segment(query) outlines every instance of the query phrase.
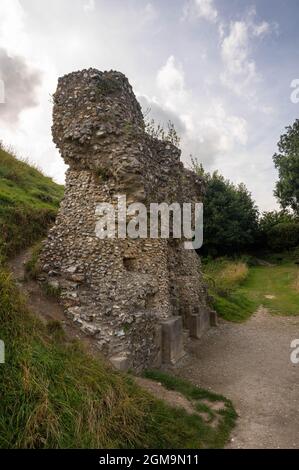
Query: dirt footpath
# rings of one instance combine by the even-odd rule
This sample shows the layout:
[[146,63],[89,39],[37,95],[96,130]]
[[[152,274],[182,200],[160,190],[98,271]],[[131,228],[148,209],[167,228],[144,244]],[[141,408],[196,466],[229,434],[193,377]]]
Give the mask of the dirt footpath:
[[231,439],[228,448],[299,448],[299,365],[293,365],[290,360],[290,344],[292,340],[299,337],[299,317],[282,317],[270,315],[267,310],[261,308],[247,323],[239,324],[221,321],[220,326],[212,329],[201,341],[193,341],[190,347],[191,356],[185,359],[175,371],[177,375],[189,379],[203,388],[210,389],[225,396],[233,401],[239,416],[238,422]]
[[75,326],[73,322],[67,319],[65,316],[63,307],[59,303],[57,299],[45,294],[37,282],[26,277],[25,270],[25,263],[31,258],[32,248],[25,250],[8,262],[8,266],[20,290],[25,298],[29,311],[39,318],[45,324],[52,321],[59,322],[63,328],[67,339],[74,340],[80,340],[84,345],[87,351],[96,357],[100,356],[95,344],[91,338],[83,334],[81,330]]

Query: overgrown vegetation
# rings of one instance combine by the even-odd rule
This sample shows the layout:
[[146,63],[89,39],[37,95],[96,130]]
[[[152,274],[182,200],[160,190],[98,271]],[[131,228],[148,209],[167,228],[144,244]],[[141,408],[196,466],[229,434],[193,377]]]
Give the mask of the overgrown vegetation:
[[259,222],[259,234],[258,247],[267,250],[278,253],[284,250],[290,250],[299,245],[299,220],[296,215],[285,210],[280,211],[276,211],[264,212]]
[[61,293],[61,289],[58,285],[47,283],[49,282],[43,282],[41,286],[44,293],[46,295],[49,297],[50,297],[54,298],[58,300],[60,297]]
[[94,173],[99,183],[102,182],[107,182],[112,176],[112,171],[108,168],[103,166],[95,169]]
[[294,262],[299,261],[299,254],[296,250],[282,254],[268,256],[268,262],[248,257],[246,261],[230,260],[226,258],[213,260],[209,259],[204,264],[205,278],[209,286],[210,293],[214,299],[214,307],[220,316],[229,321],[241,322],[245,320],[261,306],[268,308],[271,313],[282,315],[299,315],[299,266]]
[[25,267],[25,271],[26,277],[30,278],[31,279],[36,280],[40,271],[38,260],[42,247],[42,243],[41,242],[37,242],[32,249],[30,259],[26,262]]
[[34,168],[25,162],[19,160],[0,145],[0,255],[4,257],[12,255],[22,248],[29,245],[44,235],[50,223],[54,221],[59,204],[63,194],[63,187],[56,184],[49,178],[43,175],[38,169]]
[[160,140],[166,142],[168,142],[178,147],[180,146],[180,138],[177,132],[173,123],[169,120],[166,128],[160,123],[156,123],[155,119],[147,119],[147,116],[145,116],[145,129],[146,133],[150,135],[152,138]]
[[0,269],[0,314],[1,336],[6,346],[6,363],[0,366],[0,448],[204,448],[224,445],[233,420],[224,415],[224,422],[219,432],[207,425],[197,416],[190,416],[182,409],[174,409],[151,396],[136,385],[132,377],[114,372],[109,366],[99,359],[95,360],[84,351],[79,343],[66,341],[60,324],[51,322],[47,328],[29,314],[10,276],[5,270]]
[[231,261],[225,258],[220,258],[207,264],[206,263],[207,268],[205,272],[207,278],[217,294],[227,296],[233,292],[237,286],[239,286],[245,280],[248,275],[248,267],[246,263],[242,261]]
[[[206,448],[220,448],[224,446],[228,439],[230,433],[235,424],[237,416],[231,401],[222,396],[200,388],[194,385],[189,382],[174,376],[171,376],[160,371],[147,371],[144,373],[145,377],[159,382],[169,390],[174,390],[179,392],[187,398],[199,412],[204,412],[210,415],[212,419],[219,419],[218,425],[216,427],[212,427],[202,421],[195,415],[192,417],[195,422],[197,417],[198,425],[202,430],[203,441]],[[211,405],[215,402],[222,402],[224,407],[216,411]]]
[[228,258],[219,258],[214,260],[210,259],[204,261],[204,277],[209,287],[210,293],[213,299],[213,305],[218,314],[225,319],[229,321],[241,322],[244,321],[255,311],[256,305],[246,297],[243,293],[239,291],[239,287],[244,283],[248,276],[249,270],[246,262],[242,261],[229,260]]

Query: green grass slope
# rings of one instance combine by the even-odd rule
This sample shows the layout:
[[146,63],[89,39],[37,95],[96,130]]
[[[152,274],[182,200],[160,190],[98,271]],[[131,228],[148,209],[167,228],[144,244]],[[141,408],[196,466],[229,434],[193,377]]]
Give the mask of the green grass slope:
[[[45,326],[31,316],[6,270],[0,269],[0,337],[5,343],[5,364],[0,364],[0,448],[198,448],[208,448],[223,447],[235,422],[236,415],[231,405],[229,415],[224,414],[218,429],[206,423],[197,415],[189,415],[185,410],[173,408],[161,401],[156,399],[136,385],[132,376],[116,372],[103,361],[96,360],[88,355],[77,342],[67,342],[59,325],[53,322]],[[196,387],[185,382],[180,382],[183,392],[187,390],[191,398],[196,398]],[[209,392],[209,396],[215,400],[223,398]]]
[[52,179],[45,176],[39,171],[26,163],[19,160],[5,150],[0,145],[0,254],[4,257],[12,255],[22,248],[29,245],[34,241],[44,235],[50,223],[54,221],[58,206],[63,194],[63,187],[53,182]]
[[253,314],[258,306],[241,291],[240,287],[245,283],[249,273],[249,269],[246,263],[240,260],[231,260],[227,258],[220,258],[204,263],[204,273],[205,279],[209,287],[209,291],[213,299],[213,306],[219,315],[226,320],[236,322],[242,322],[246,320]]
[[299,258],[289,255],[289,257],[277,256],[280,259],[275,264],[250,266],[246,266],[245,262],[241,260],[217,259],[206,263],[204,267],[206,279],[209,285],[210,292],[214,299],[214,306],[219,315],[228,321],[241,322],[246,320],[261,306],[268,308],[271,313],[281,315],[299,315],[299,265],[294,262]]
[[239,289],[239,293],[245,296],[257,306],[262,305],[270,310],[272,314],[285,315],[299,315],[299,267],[292,262],[284,262],[277,265],[271,266],[261,266],[251,267],[248,277],[244,283]]

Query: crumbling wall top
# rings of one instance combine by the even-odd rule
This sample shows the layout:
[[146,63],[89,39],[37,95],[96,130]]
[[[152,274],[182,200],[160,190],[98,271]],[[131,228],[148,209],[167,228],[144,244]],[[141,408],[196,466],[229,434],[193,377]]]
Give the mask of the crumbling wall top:
[[[54,141],[66,162],[71,165],[79,161],[84,159],[83,154],[96,152],[105,137],[109,136],[112,140],[120,134],[130,132],[135,135],[139,133],[144,133],[144,123],[141,108],[126,77],[121,72],[109,71],[102,72],[95,69],[89,69],[68,74],[60,78],[57,89],[53,97],[54,101],[52,134]],[[83,166],[89,166],[87,161],[83,161]]]

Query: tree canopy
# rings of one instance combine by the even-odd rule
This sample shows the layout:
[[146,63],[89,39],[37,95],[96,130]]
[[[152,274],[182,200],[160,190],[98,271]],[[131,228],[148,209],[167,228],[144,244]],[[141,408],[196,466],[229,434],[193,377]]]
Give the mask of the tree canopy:
[[206,191],[204,199],[204,243],[202,251],[213,256],[223,254],[231,254],[241,252],[247,250],[254,244],[256,235],[258,228],[258,219],[259,213],[250,193],[244,184],[235,185],[231,182],[220,175],[217,171],[211,174],[205,172],[201,164],[193,159],[192,162],[193,170],[204,178],[206,185]]
[[299,119],[297,119],[292,126],[288,126],[286,129],[286,133],[281,136],[278,145],[278,153],[274,154],[273,158],[275,165],[279,173],[279,177],[274,194],[278,199],[283,209],[290,208],[299,216]]
[[295,214],[284,210],[280,211],[272,211],[263,213],[259,223],[259,243],[262,248],[269,249],[276,252],[283,251],[287,249],[291,249],[297,246],[299,242],[299,224],[298,219]]

